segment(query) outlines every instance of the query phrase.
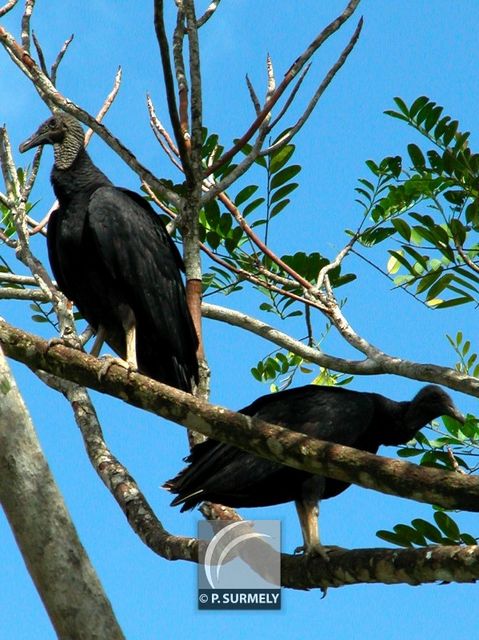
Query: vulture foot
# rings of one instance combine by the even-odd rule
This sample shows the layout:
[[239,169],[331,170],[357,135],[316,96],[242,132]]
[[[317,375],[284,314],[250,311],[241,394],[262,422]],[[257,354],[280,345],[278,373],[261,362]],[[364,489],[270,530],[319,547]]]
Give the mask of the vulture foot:
[[129,362],[118,357],[110,355],[105,355],[100,358],[103,362],[102,366],[98,374],[98,380],[101,382],[108,372],[112,365],[117,365],[127,370],[128,373],[135,372],[137,371],[137,368]]

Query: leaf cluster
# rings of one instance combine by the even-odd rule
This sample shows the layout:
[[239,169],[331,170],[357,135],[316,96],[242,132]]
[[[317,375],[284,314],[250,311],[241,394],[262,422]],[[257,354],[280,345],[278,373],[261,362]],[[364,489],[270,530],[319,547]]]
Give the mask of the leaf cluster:
[[390,116],[405,122],[415,130],[424,142],[423,147],[411,142],[407,147],[407,156],[388,157],[377,163],[371,160],[366,163],[374,179],[361,179],[357,191],[364,214],[371,224],[361,230],[359,241],[368,248],[388,240],[397,245],[388,249],[387,272],[397,286],[408,288],[433,308],[445,308],[472,302],[476,303],[479,299],[479,155],[469,148],[469,133],[460,130],[458,121],[443,113],[444,109],[423,95],[409,106],[400,98],[395,98],[397,110],[385,111]]

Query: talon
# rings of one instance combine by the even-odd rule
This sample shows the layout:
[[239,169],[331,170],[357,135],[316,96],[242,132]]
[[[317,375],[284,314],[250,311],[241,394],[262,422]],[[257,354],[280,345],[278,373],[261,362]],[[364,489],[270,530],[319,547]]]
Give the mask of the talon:
[[137,370],[137,368],[129,362],[118,357],[110,355],[106,355],[99,359],[103,361],[102,366],[98,373],[98,379],[100,383],[107,374],[112,365],[117,365],[127,370],[128,373],[130,373]]
[[68,335],[63,335],[59,337],[50,338],[47,343],[47,346],[45,351],[45,355],[47,355],[49,350],[53,347],[58,345],[63,346],[68,346],[66,347],[82,350],[81,344],[79,346],[78,340],[72,339],[76,336]]

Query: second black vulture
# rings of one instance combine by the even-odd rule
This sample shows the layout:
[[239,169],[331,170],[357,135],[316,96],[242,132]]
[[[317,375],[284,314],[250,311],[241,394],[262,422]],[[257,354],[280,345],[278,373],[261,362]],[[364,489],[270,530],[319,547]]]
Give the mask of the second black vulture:
[[[420,429],[436,417],[448,415],[464,423],[464,418],[447,393],[438,386],[430,385],[423,387],[412,401],[395,401],[376,393],[354,391],[346,388],[309,385],[260,397],[239,412],[325,441],[349,446],[375,454],[380,445],[398,445],[410,441]],[[185,460],[190,464],[174,478],[166,482],[164,488],[177,495],[171,506],[182,505],[181,512],[190,509],[205,500],[231,507],[260,507],[295,501],[304,540],[304,551],[321,550],[318,525],[319,501],[336,496],[348,488],[349,483],[311,474],[264,459],[230,445],[210,439],[194,447]]]
[[198,367],[196,354],[198,339],[186,302],[185,291],[180,272],[183,268],[182,259],[161,220],[146,200],[138,194],[115,186],[93,163],[85,149],[83,129],[76,119],[68,114],[58,113],[42,124],[36,132],[19,147],[21,152],[46,144],[53,145],[55,159],[50,178],[60,207],[52,213],[47,230],[48,252],[52,270],[61,291],[73,302],[98,335],[93,351],[97,356],[103,339],[135,369],[161,382],[186,391],[191,391],[193,381],[198,381]]

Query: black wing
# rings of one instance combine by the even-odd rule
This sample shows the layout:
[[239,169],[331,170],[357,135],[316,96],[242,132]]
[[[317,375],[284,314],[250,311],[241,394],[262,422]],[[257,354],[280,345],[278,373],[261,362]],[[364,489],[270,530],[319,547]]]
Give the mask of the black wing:
[[[258,457],[230,445],[209,440],[194,447],[187,461],[190,465],[175,478],[166,483],[166,488],[179,495],[172,504],[184,503],[182,510],[191,508],[203,500],[209,500],[233,506],[259,506],[284,502],[296,499],[301,485],[309,474]],[[311,385],[261,397],[239,412],[318,438],[339,444],[354,446],[363,438],[374,417],[375,402],[371,395],[338,388],[323,387]]]
[[181,257],[159,217],[140,195],[110,186],[105,186],[96,190],[90,198],[87,225],[99,257],[110,276],[121,290],[134,312],[137,323],[137,343],[139,364],[144,371],[168,383],[168,372],[161,371],[167,362],[173,362],[175,376],[197,379],[197,362],[196,358],[197,336],[187,307],[184,287],[179,270],[182,266]]

